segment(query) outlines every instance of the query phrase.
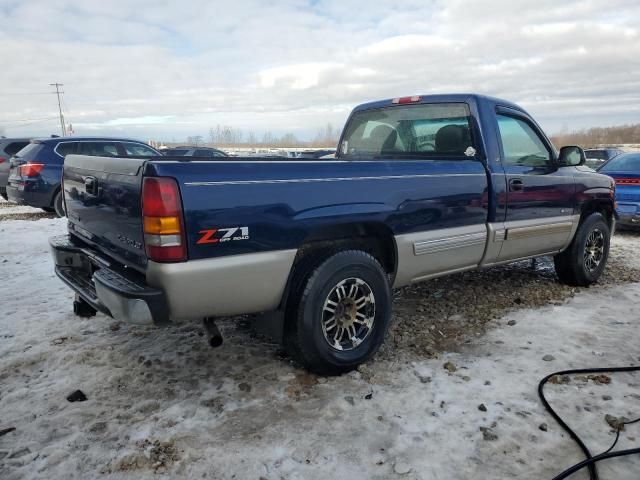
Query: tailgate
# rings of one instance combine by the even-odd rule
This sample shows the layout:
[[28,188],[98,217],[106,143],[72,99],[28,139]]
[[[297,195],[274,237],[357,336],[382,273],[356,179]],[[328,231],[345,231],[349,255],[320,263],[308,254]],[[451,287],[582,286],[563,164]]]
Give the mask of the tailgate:
[[64,161],[63,187],[70,232],[91,244],[99,250],[115,259],[140,271],[144,271],[147,260],[144,245],[141,204],[141,190],[144,159],[109,157],[94,157],[79,155],[68,155]]

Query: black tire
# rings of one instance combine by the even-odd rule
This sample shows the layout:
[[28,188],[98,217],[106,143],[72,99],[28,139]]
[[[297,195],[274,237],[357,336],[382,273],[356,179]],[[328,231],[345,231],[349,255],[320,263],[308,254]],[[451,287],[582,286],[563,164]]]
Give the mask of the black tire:
[[[367,253],[357,250],[349,250],[333,254],[314,269],[309,269],[301,275],[300,288],[294,289],[289,300],[287,328],[285,334],[285,345],[289,353],[309,370],[322,375],[336,375],[352,370],[375,354],[383,342],[390,321],[392,296],[387,274],[376,259]],[[342,296],[332,313],[330,309],[331,299],[340,299],[340,291]],[[333,346],[329,342],[329,337],[333,338]],[[331,327],[331,315],[335,327]],[[345,306],[340,302],[346,302],[351,304]]]
[[[598,280],[604,270],[608,257],[610,242],[610,227],[601,213],[592,213],[582,221],[569,247],[564,251],[554,257],[555,270],[561,282],[573,286],[588,286]],[[593,248],[592,239],[601,237],[601,246]],[[599,254],[595,255],[596,250]]]
[[66,216],[66,212],[64,206],[62,191],[58,191],[54,197],[53,203],[53,207],[54,211],[58,217],[64,217]]
[[55,213],[55,209],[52,207],[41,207],[41,210],[48,213]]

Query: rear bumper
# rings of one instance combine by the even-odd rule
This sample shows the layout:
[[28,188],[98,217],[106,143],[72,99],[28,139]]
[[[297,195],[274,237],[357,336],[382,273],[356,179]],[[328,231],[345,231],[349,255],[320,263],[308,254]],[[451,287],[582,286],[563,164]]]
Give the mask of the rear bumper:
[[640,227],[640,214],[619,214],[619,219],[616,221],[617,225],[626,226]]
[[151,324],[162,325],[170,323],[166,297],[162,290],[148,286],[144,280],[137,275],[124,272],[113,265],[112,261],[101,256],[95,251],[74,241],[72,237],[65,235],[50,238],[49,242],[57,276],[81,297],[96,309],[118,320],[139,324]]
[[51,200],[51,193],[49,192],[30,191],[31,186],[27,184],[21,184],[13,182],[6,185],[6,192],[9,200],[15,203],[39,208],[50,207],[52,203]]
[[640,227],[640,204],[619,203],[619,206],[616,212],[618,217],[617,222],[618,225],[625,226]]

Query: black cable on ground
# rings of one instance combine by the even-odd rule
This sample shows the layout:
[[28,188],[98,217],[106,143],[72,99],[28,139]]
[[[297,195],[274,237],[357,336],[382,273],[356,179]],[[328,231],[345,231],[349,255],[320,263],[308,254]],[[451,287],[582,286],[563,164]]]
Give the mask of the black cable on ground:
[[[640,454],[640,448],[616,451],[611,451],[617,443],[621,426],[617,430],[616,437],[612,445],[604,452],[598,455],[593,456],[588,448],[580,438],[560,417],[549,404],[544,395],[544,387],[548,380],[554,376],[582,374],[605,373],[635,372],[640,370],[640,366],[632,366],[628,367],[595,368],[587,369],[575,369],[556,372],[548,375],[539,382],[538,389],[538,395],[545,408],[558,423],[570,436],[578,445],[585,455],[586,459],[557,475],[553,480],[562,480],[584,468],[588,468],[590,480],[599,480],[596,463],[606,459],[635,454]],[[625,425],[640,422],[640,418],[634,420],[622,423]]]

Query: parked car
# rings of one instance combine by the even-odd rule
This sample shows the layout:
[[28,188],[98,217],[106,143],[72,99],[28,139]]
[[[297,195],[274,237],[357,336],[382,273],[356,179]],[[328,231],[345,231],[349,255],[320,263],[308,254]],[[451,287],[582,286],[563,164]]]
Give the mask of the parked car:
[[10,161],[11,157],[24,147],[29,144],[30,140],[29,138],[0,138],[0,195],[6,200],[8,199],[6,191],[6,188],[8,181]]
[[166,156],[181,156],[204,157],[227,157],[228,155],[221,150],[215,148],[207,147],[188,147],[175,147],[163,150],[163,154]]
[[213,346],[222,340],[211,317],[267,312],[280,313],[263,317],[282,318],[282,339],[288,351],[309,369],[324,374],[337,374],[354,368],[378,351],[390,323],[393,289],[438,276],[552,254],[560,281],[573,285],[588,285],[598,280],[606,264],[614,215],[614,181],[584,166],[584,153],[579,147],[565,146],[557,153],[534,119],[514,103],[483,96],[459,94],[397,98],[360,105],[351,113],[341,137],[336,160],[296,159],[277,162],[253,157],[214,162],[100,159],[79,155],[67,156],[64,172],[64,195],[69,219],[67,235],[50,239],[56,274],[76,292],[75,313],[86,317],[99,312],[130,322],[164,324],[180,319],[203,319]]
[[307,151],[301,152],[298,156],[298,158],[321,158],[336,154],[335,153],[335,149],[325,149],[321,150],[317,150]]
[[60,217],[65,215],[61,190],[62,167],[66,155],[71,154],[105,157],[142,157],[161,156],[159,152],[142,142],[136,140],[96,137],[58,137],[32,140],[29,144],[15,154],[11,161],[7,190],[8,199],[13,202],[40,208],[56,213]]
[[598,172],[610,176],[615,180],[616,186],[615,198],[617,205],[617,212],[619,217],[617,225],[623,228],[628,227],[640,227],[640,153],[625,153],[613,158],[599,168]]
[[598,168],[606,162],[620,154],[624,152],[617,148],[602,148],[600,149],[585,149],[586,165],[594,169]]

